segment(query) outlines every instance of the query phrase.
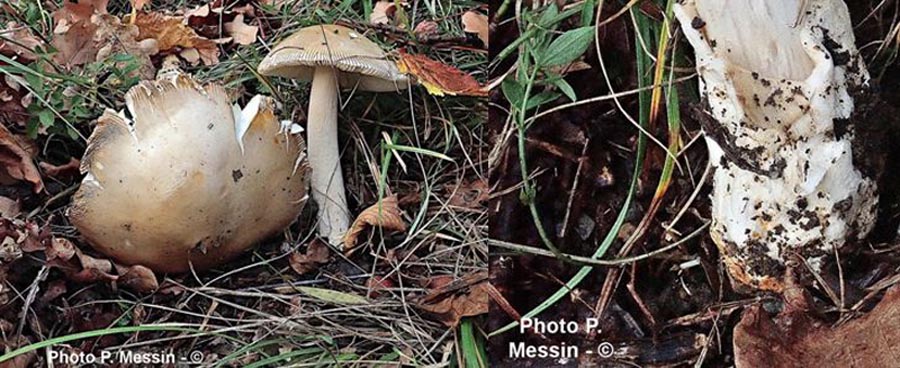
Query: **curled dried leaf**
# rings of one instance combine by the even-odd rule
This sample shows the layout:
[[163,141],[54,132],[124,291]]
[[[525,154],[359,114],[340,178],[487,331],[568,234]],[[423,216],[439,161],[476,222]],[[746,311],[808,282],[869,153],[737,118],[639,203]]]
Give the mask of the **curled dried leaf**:
[[366,226],[371,226],[380,227],[387,230],[404,231],[408,228],[401,215],[401,211],[398,204],[396,195],[391,195],[364,210],[353,222],[350,228],[344,237],[344,250],[352,249],[356,245],[359,236]]
[[438,96],[449,95],[459,95],[483,97],[487,95],[487,90],[472,76],[454,67],[432,59],[420,54],[411,54],[400,51],[400,59],[396,62],[400,72],[414,76],[427,90],[430,94]]

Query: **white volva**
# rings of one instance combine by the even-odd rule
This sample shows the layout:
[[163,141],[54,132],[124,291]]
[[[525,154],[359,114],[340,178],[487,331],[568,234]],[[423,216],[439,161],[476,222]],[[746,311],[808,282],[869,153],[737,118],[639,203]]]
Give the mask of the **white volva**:
[[869,76],[855,46],[851,23],[846,5],[840,0],[687,0],[675,7],[675,13],[687,38],[695,50],[701,92],[708,115],[703,123],[711,161],[716,166],[712,199],[712,237],[719,248],[730,274],[738,285],[780,291],[786,262],[791,254],[798,254],[816,269],[849,239],[867,234],[875,222],[876,184],[854,167],[851,143],[853,102],[851,93],[866,87]]

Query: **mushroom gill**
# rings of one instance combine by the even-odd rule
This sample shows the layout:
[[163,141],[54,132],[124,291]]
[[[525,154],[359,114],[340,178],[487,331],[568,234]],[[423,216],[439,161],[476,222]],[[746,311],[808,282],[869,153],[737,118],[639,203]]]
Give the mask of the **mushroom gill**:
[[279,122],[274,115],[272,100],[262,96],[255,96],[243,110],[231,105],[223,87],[215,84],[202,86],[189,76],[176,73],[163,75],[155,81],[144,81],[127,92],[125,99],[130,117],[108,110],[100,117],[82,161],[81,171],[86,174],[67,215],[84,237],[95,249],[125,264],[141,264],[159,272],[181,272],[212,267],[235,257],[255,243],[284,229],[297,217],[307,200],[308,170],[303,139],[289,122]]

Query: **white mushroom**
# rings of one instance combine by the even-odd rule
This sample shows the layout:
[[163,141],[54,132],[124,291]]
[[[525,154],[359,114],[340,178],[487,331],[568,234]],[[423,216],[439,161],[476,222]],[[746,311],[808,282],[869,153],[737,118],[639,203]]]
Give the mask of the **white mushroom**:
[[867,86],[869,76],[855,46],[851,23],[846,5],[839,0],[686,0],[674,8],[687,38],[695,50],[701,93],[707,105],[709,118],[703,123],[711,161],[715,165],[711,235],[721,252],[730,274],[737,285],[769,290],[781,290],[786,260],[797,253],[817,270],[823,260],[849,240],[866,235],[875,223],[876,184],[853,166],[852,119],[848,128],[836,129],[836,123],[851,118],[854,106],[851,93]]
[[308,181],[303,139],[275,118],[271,99],[255,96],[243,111],[231,105],[223,87],[216,84],[201,86],[190,77],[176,73],[162,73],[158,81],[143,81],[126,93],[126,104],[131,117],[108,110],[100,118],[88,144],[81,168],[86,175],[68,212],[71,221],[94,248],[122,263],[145,265],[159,272],[185,272],[191,265],[198,270],[212,267],[237,256],[253,244],[286,228],[298,215],[306,202]]
[[310,165],[313,170],[311,184],[313,198],[318,206],[318,233],[334,245],[340,246],[344,235],[350,224],[351,217],[347,204],[341,167],[338,140],[338,95],[340,87],[373,92],[397,91],[408,87],[407,77],[399,72],[395,64],[385,59],[385,54],[378,45],[351,29],[335,25],[318,25],[301,29],[276,45],[257,68],[260,74],[292,78],[312,82],[308,113],[307,135]]

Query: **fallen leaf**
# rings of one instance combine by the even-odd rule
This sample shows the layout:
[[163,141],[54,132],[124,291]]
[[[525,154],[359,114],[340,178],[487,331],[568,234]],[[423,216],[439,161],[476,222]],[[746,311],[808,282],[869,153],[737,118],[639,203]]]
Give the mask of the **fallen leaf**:
[[[0,362],[0,368],[22,368],[31,367],[36,365],[37,355],[37,351],[32,351],[16,356],[6,361]],[[7,340],[0,339],[0,351],[5,352],[11,351],[30,344],[31,342],[29,339],[23,336],[12,334]]]
[[125,266],[116,265],[117,272],[120,276],[118,277],[117,284],[125,287],[139,293],[151,293],[160,288],[156,277],[152,270],[144,266],[139,265]]
[[55,279],[57,280],[50,281],[44,289],[46,289],[41,296],[40,300],[45,303],[47,303],[66,293],[67,287],[65,281],[61,279]]
[[32,184],[33,191],[37,193],[43,190],[43,182],[39,172],[34,164],[32,155],[37,151],[33,144],[23,136],[12,134],[4,125],[0,124],[0,183],[8,182],[10,178],[18,181],[26,181]]
[[369,290],[369,295],[374,298],[380,296],[382,292],[395,286],[392,280],[381,276],[373,276],[367,280],[366,286]]
[[19,201],[4,196],[0,196],[0,218],[14,218],[20,214],[21,208]]
[[152,38],[157,41],[157,46],[160,52],[186,48],[196,48],[204,65],[213,65],[218,63],[219,52],[216,42],[198,35],[194,30],[183,24],[181,17],[165,16],[155,12],[149,13],[139,13],[134,21],[139,30],[138,41]]
[[364,297],[356,294],[347,293],[334,290],[311,287],[297,287],[298,290],[307,295],[316,299],[326,302],[339,305],[362,305],[369,304],[368,300]]
[[463,317],[475,316],[488,313],[489,299],[488,288],[488,271],[479,271],[465,276],[461,279],[448,283],[436,289],[432,289],[429,293],[414,301],[415,306],[430,313],[447,326],[453,328],[457,326]]
[[366,226],[371,226],[380,227],[387,230],[393,230],[402,232],[406,230],[407,226],[402,217],[400,209],[398,205],[396,195],[392,195],[385,198],[381,201],[365,209],[352,223],[350,228],[344,237],[344,250],[351,250],[357,243],[359,236]]
[[71,157],[68,163],[60,165],[55,165],[45,162],[40,162],[39,167],[44,170],[45,174],[51,177],[66,177],[79,175],[80,162],[77,158]]
[[464,28],[464,32],[477,34],[480,39],[486,48],[488,48],[489,40],[489,30],[488,17],[485,15],[475,11],[467,11],[460,17]]
[[426,89],[430,94],[438,96],[449,95],[461,95],[482,97],[487,96],[487,90],[482,86],[471,76],[456,68],[432,59],[420,54],[410,54],[400,50],[400,59],[396,62],[400,72],[414,76]]
[[448,190],[452,193],[449,199],[449,205],[457,207],[476,209],[483,207],[490,196],[488,181],[479,178],[471,181],[465,181],[457,186],[448,186]]
[[832,367],[876,367],[895,366],[900,359],[900,352],[896,348],[900,342],[900,331],[897,327],[900,320],[900,285],[890,288],[875,308],[861,317],[835,327],[818,320],[807,311],[803,304],[799,307],[787,302],[783,312],[773,318],[759,305],[754,306],[743,313],[741,320],[735,328],[733,338],[736,367],[811,367],[825,365]]
[[0,30],[0,54],[1,54],[23,64],[27,64],[37,59],[34,51],[43,45],[43,41],[37,37],[33,35],[29,27],[13,22],[8,22],[4,30]]
[[30,115],[26,108],[30,104],[29,100],[32,96],[28,90],[21,85],[25,83],[21,77],[7,74],[0,81],[0,120],[18,125],[24,127]]
[[425,38],[436,35],[439,29],[439,25],[434,21],[429,20],[418,23],[414,29],[414,33],[417,38]]
[[370,24],[383,24],[388,25],[392,24],[391,18],[392,18],[396,11],[396,4],[392,1],[379,1],[374,4],[374,6],[370,15]]
[[225,23],[224,27],[226,31],[233,39],[234,43],[245,45],[249,45],[255,42],[257,35],[258,27],[248,25],[243,22],[244,18],[244,14],[238,14],[232,22]]
[[323,264],[327,264],[330,257],[330,251],[327,245],[322,241],[318,239],[314,239],[308,246],[305,254],[294,252],[289,259],[289,263],[292,269],[299,274],[305,274],[318,269]]
[[58,51],[54,56],[54,61],[68,68],[93,62],[99,48],[93,38],[99,26],[92,19],[96,15],[108,14],[106,9],[108,0],[84,0],[76,3],[66,0],[60,8],[52,14],[56,26],[51,44]]

